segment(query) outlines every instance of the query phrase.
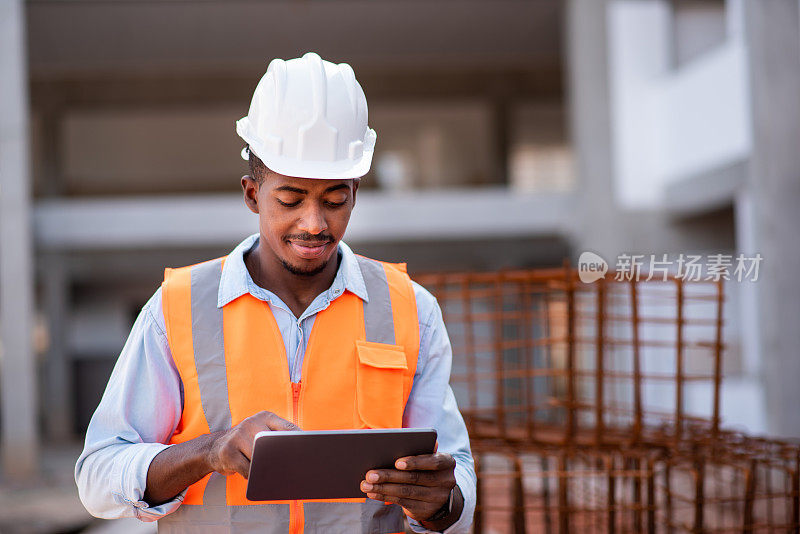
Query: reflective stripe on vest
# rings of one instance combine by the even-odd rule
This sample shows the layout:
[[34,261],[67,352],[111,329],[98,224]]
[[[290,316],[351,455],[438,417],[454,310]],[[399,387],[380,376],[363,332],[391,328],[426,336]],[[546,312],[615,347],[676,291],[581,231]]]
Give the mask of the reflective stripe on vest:
[[[389,264],[357,256],[368,294],[367,302],[348,291],[329,303],[328,307],[318,313],[307,344],[300,384],[291,384],[283,341],[269,306],[248,293],[219,308],[216,301],[224,259],[166,271],[162,294],[167,335],[184,390],[184,411],[170,443],[180,443],[210,432],[227,429],[261,410],[271,411],[308,429],[383,428],[402,427],[402,414],[413,382],[419,346],[418,323],[413,289],[403,265]],[[159,532],[190,532],[202,528],[203,532],[288,532],[358,532],[390,533],[403,532],[405,517],[400,507],[366,499],[255,502],[245,499],[246,480],[237,474],[225,477],[214,472],[188,488],[181,508],[159,521]]]
[[380,263],[357,255],[359,265],[364,279],[369,300],[363,303],[365,334],[366,341],[394,345],[395,341],[394,321],[388,284],[385,271]]

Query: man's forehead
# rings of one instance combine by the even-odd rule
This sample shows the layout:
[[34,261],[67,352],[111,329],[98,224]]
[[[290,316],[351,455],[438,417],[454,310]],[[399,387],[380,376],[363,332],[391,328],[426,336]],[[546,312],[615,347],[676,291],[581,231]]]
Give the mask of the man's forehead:
[[270,173],[270,187],[274,190],[290,191],[305,194],[312,192],[325,192],[343,189],[350,189],[354,181],[353,179],[334,180],[330,179],[316,179],[291,177],[274,173]]

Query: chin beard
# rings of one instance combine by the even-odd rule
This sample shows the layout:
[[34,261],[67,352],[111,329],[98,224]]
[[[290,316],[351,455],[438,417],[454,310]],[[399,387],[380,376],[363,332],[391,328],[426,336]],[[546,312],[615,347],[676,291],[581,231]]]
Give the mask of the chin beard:
[[281,265],[288,271],[294,275],[311,277],[318,274],[323,271],[328,264],[329,260],[327,260],[318,266],[310,269],[303,269],[292,265],[286,261],[280,258]]

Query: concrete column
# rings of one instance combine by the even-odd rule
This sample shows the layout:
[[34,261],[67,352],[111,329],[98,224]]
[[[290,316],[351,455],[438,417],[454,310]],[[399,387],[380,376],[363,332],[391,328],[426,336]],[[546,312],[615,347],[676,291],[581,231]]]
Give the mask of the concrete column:
[[35,363],[32,345],[32,323],[33,281],[32,264],[29,147],[29,120],[25,42],[24,3],[20,0],[0,0],[0,342],[2,346],[0,374],[0,393],[2,464],[5,477],[22,479],[28,477],[36,470],[38,441],[36,419]]
[[761,329],[759,337],[769,432],[779,436],[800,437],[800,327],[800,242],[797,235],[800,222],[800,0],[745,0],[745,30],[750,72],[753,143],[748,188],[752,195],[755,224],[756,246],[764,258],[757,286]]
[[566,9],[567,80],[571,134],[576,161],[576,168],[582,207],[575,215],[574,229],[575,243],[578,248],[576,255],[585,250],[597,252],[611,263],[626,242],[625,231],[615,204],[615,188],[612,157],[611,100],[609,81],[607,21],[608,0],[569,0]]

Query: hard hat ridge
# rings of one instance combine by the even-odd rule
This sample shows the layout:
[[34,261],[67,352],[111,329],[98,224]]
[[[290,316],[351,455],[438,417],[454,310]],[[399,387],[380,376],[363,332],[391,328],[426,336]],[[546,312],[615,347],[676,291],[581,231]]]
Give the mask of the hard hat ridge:
[[275,96],[274,101],[275,113],[279,113],[280,107],[284,102],[287,80],[286,65],[284,59],[276,58],[269,63],[267,73],[272,73],[272,80],[274,84],[274,92]]
[[314,53],[307,53],[302,57],[308,64],[308,69],[311,80],[311,88],[313,108],[313,112],[310,120],[300,126],[297,154],[300,159],[311,160],[335,161],[337,156],[338,130],[328,123],[327,116],[328,92],[325,68],[320,57]]
[[[237,132],[248,144],[251,150],[273,171],[290,176],[336,179],[357,178],[367,173],[370,167],[376,135],[367,125],[368,111],[366,99],[351,67],[345,63],[335,64],[321,59],[319,55],[309,52],[302,57],[285,61],[281,59],[272,60],[255,90],[248,115],[237,121]],[[247,157],[244,150],[241,157]]]

